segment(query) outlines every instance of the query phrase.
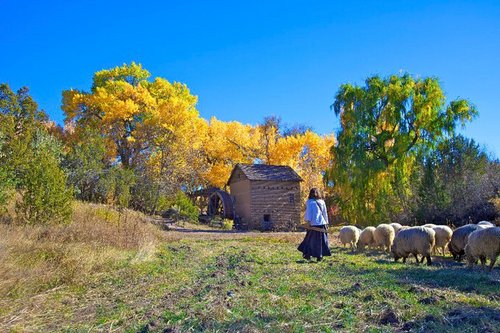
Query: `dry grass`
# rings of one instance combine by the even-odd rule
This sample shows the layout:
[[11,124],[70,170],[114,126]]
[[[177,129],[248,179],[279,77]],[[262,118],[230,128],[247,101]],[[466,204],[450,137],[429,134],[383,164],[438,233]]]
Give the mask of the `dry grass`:
[[41,228],[0,225],[0,332],[90,331],[95,332],[232,331],[265,332],[358,332],[362,331],[385,332],[396,331],[431,332],[496,332],[500,322],[499,309],[500,280],[498,267],[489,273],[477,269],[469,270],[447,258],[437,258],[431,267],[394,263],[389,255],[375,250],[359,253],[339,247],[336,227],[330,237],[333,255],[320,263],[309,263],[301,259],[296,247],[304,237],[304,233],[270,233],[252,232],[242,233],[186,224],[165,232],[148,222],[150,218],[131,211],[116,211],[105,206],[77,203],[72,225]]
[[139,260],[144,260],[152,255],[161,238],[161,230],[147,222],[142,214],[128,210],[118,211],[102,205],[91,205],[76,202],[73,219],[71,224],[39,227],[0,224],[0,299],[18,298],[56,288],[64,284],[80,284],[94,274],[108,270],[120,260],[127,256],[134,255]]

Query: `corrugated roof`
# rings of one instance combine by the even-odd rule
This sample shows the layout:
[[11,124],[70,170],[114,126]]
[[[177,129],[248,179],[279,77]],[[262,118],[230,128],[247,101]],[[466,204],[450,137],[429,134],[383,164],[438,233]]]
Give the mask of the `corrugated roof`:
[[229,184],[233,175],[235,170],[238,168],[242,171],[249,180],[260,181],[302,181],[302,179],[291,167],[287,166],[274,165],[256,164],[237,164],[234,168],[228,181],[228,185]]

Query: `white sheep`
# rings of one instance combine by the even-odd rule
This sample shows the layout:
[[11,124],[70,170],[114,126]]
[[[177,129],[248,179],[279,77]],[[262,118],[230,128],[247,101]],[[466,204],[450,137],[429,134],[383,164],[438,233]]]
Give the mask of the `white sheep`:
[[372,226],[368,226],[370,227],[367,227],[361,231],[357,245],[357,249],[360,250],[364,250],[367,245],[370,248],[374,246],[375,245],[374,234],[376,228]]
[[403,263],[405,263],[407,258],[410,254],[413,254],[416,260],[417,264],[419,263],[418,254],[423,256],[421,261],[422,263],[425,257],[427,260],[427,265],[432,265],[431,257],[431,253],[435,243],[435,233],[433,229],[424,227],[412,227],[401,230],[395,237],[391,252],[392,252],[396,262],[399,258],[403,258]]
[[355,249],[361,232],[357,227],[353,226],[345,226],[340,229],[339,234],[339,238],[344,247],[347,243],[348,244],[354,249]]
[[496,226],[492,223],[488,221],[481,221],[477,223],[477,225],[483,228],[487,228],[494,227]]
[[454,259],[461,262],[462,257],[465,253],[464,250],[467,243],[469,234],[470,234],[478,229],[481,229],[481,227],[475,224],[468,224],[458,228],[454,230],[451,240],[448,244],[448,248]]
[[390,224],[394,229],[396,235],[402,227],[402,225],[398,223],[390,223]]
[[426,224],[421,227],[431,228],[431,229],[437,226],[434,224],[429,224],[431,223],[427,224]]
[[465,248],[465,254],[467,257],[468,266],[472,267],[475,262],[479,259],[483,269],[488,258],[490,261],[489,271],[491,271],[500,253],[500,227],[490,227],[492,228],[479,229],[471,233],[468,237],[468,242]]
[[435,253],[437,248],[441,248],[443,257],[445,254],[445,249],[452,237],[453,233],[452,229],[450,227],[443,225],[438,225],[432,228],[435,232],[435,246],[434,251]]
[[391,251],[391,247],[395,236],[395,232],[393,227],[388,224],[381,224],[375,228],[374,235],[375,245],[379,247],[383,247],[385,251],[389,252]]

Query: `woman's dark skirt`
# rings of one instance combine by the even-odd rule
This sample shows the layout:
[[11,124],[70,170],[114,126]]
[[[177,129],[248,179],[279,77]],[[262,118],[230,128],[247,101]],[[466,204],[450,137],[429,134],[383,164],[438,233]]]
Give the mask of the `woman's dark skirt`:
[[[331,256],[328,241],[328,235],[327,233],[311,230],[307,230],[306,235],[302,243],[298,246],[298,250],[303,253],[304,258],[312,257],[321,258],[325,256]],[[325,226],[316,226],[319,228],[326,229]]]

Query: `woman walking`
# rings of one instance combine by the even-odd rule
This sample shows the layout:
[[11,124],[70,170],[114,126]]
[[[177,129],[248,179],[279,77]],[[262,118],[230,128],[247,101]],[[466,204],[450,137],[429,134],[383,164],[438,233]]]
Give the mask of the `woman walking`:
[[299,246],[298,250],[303,253],[303,258],[309,260],[313,257],[317,258],[317,261],[321,261],[324,256],[331,256],[328,241],[328,236],[326,232],[328,221],[327,211],[325,202],[320,197],[319,190],[316,188],[311,188],[308,199],[306,203],[305,217],[304,218],[307,223],[312,227],[323,229],[325,232],[313,230],[307,230],[305,238]]

